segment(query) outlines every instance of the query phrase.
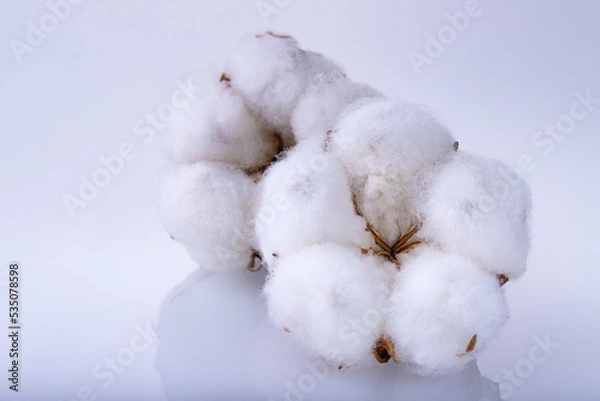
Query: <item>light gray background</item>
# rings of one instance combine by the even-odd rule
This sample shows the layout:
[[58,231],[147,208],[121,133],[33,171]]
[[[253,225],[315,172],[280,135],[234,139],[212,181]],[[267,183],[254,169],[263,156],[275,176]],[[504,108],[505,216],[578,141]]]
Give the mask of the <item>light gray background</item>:
[[[537,164],[534,171],[524,175],[532,187],[535,204],[533,247],[527,276],[506,286],[513,317],[480,359],[482,373],[506,383],[504,369],[514,369],[535,343],[534,337],[548,335],[561,346],[512,392],[513,400],[598,400],[599,277],[598,192],[600,105],[546,156],[531,143],[533,134],[569,111],[576,91],[600,97],[599,2],[594,0],[560,1],[480,0],[483,13],[418,76],[406,56],[412,50],[423,52],[426,31],[434,33],[446,23],[445,14],[465,9],[466,0],[417,1],[294,0],[267,24],[262,20],[253,0],[194,1],[138,0],[86,0],[38,47],[18,64],[9,46],[9,39],[24,40],[27,20],[36,21],[49,10],[42,0],[27,0],[0,4],[0,98],[2,114],[0,152],[0,265],[17,259],[23,268],[24,318],[22,393],[17,397],[0,386],[0,399],[27,399],[42,393],[47,400],[71,399],[82,385],[99,386],[89,374],[93,366],[128,344],[136,324],[155,319],[163,297],[195,267],[182,248],[168,238],[156,216],[153,205],[154,190],[153,175],[160,163],[160,137],[147,145],[132,132],[135,121],[168,100],[179,78],[185,78],[190,70],[223,60],[233,50],[242,33],[269,28],[295,35],[304,47],[322,52],[342,64],[351,78],[368,83],[388,95],[430,104],[453,130],[463,149],[503,159],[514,165],[522,153],[529,153]],[[100,165],[97,157],[114,153],[125,140],[135,143],[139,155],[73,220],[66,211],[60,197],[78,190],[80,174],[89,177]],[[125,399],[132,393],[148,401],[165,399],[153,365],[155,345],[141,355],[109,388],[98,391],[102,400]],[[0,355],[5,355],[6,338],[0,335]]]

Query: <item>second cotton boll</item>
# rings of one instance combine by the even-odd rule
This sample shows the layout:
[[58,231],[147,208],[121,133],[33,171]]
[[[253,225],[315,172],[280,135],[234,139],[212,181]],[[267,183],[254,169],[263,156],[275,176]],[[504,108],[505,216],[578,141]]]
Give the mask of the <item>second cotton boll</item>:
[[255,167],[271,160],[278,151],[277,140],[274,134],[250,112],[242,98],[232,90],[228,82],[220,80],[220,75],[211,71],[203,74],[198,85],[197,96],[188,107],[177,111],[165,134],[164,147],[167,158],[174,163],[183,164],[195,163],[201,160],[230,163],[245,168]]
[[287,153],[285,158],[270,168],[260,184],[260,204],[257,215],[256,228],[261,253],[270,268],[276,257],[286,256],[306,246],[329,242],[360,248],[373,246],[373,239],[365,230],[366,222],[356,214],[352,202],[352,197],[344,170],[330,155],[323,152],[319,141],[308,141],[300,144]]
[[[325,357],[329,362],[346,367],[373,362],[372,349],[381,333],[383,322],[382,305],[389,291],[387,285],[394,268],[387,263],[361,254],[359,250],[331,244],[323,244],[306,248],[276,262],[276,267],[271,273],[265,288],[265,292],[270,315],[276,325],[304,344]],[[356,324],[360,324],[360,329],[356,329]]]
[[503,291],[494,275],[481,271],[477,266],[463,258],[425,246],[402,258],[402,269],[397,273],[396,280],[388,306],[386,320],[388,334],[394,342],[397,355],[417,371],[426,374],[441,374],[450,371],[460,369],[473,359],[481,348],[490,341],[508,318],[508,311]]
[[328,73],[320,74],[312,81],[305,92],[301,97],[292,115],[292,125],[295,136],[298,142],[311,138],[325,138],[328,131],[333,128],[341,112],[354,101],[363,98],[383,96],[368,85],[352,82],[340,69]]
[[528,252],[530,247],[529,226],[531,203],[530,191],[526,183],[510,167],[499,161],[459,152],[446,163],[432,168],[424,180],[425,185],[423,199],[420,203],[423,223],[420,234],[423,238],[435,242],[448,251],[457,253],[471,259],[484,269],[498,275],[504,275],[508,278],[518,278],[525,272]]
[[330,137],[331,152],[344,166],[350,177],[352,190],[355,194],[360,211],[381,234],[385,241],[393,244],[398,237],[407,231],[414,222],[413,202],[417,195],[415,185],[419,171],[453,151],[455,141],[449,130],[438,121],[429,111],[414,104],[380,98],[360,99],[345,110]]
[[246,269],[252,257],[252,221],[254,213],[255,183],[242,172],[228,165],[220,163],[201,162],[193,165],[176,166],[166,169],[161,177],[160,194],[158,201],[158,211],[169,234],[177,241],[184,245],[191,256],[201,267],[211,270],[229,271]]
[[291,116],[300,96],[314,77],[320,73],[331,71],[339,68],[331,61],[319,54],[301,49],[296,41],[292,37],[280,36],[269,32],[264,34],[246,35],[237,49],[226,64],[225,73],[234,89],[240,93],[250,108],[262,118],[269,126],[280,134],[284,147],[289,147],[296,143],[291,126]]

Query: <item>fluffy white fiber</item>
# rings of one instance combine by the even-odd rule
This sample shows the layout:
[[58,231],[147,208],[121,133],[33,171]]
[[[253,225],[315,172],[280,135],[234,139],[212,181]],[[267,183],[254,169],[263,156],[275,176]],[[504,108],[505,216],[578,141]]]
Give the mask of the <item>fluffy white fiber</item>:
[[294,38],[268,33],[246,35],[234,53],[226,63],[225,72],[231,79],[231,84],[244,98],[251,109],[259,115],[274,129],[281,135],[285,148],[295,144],[291,123],[292,113],[300,97],[314,77],[320,73],[327,72],[339,68],[331,61],[319,54],[301,49]]
[[420,106],[400,101],[395,101],[383,98],[368,98],[357,102],[347,109],[338,122],[332,136],[332,150],[354,176],[382,175],[391,176],[397,175],[407,180],[415,173],[453,149],[454,138],[447,128],[439,122],[433,114]]
[[292,115],[292,128],[297,141],[318,137],[324,139],[326,134],[336,123],[341,112],[350,104],[358,99],[381,96],[379,92],[367,85],[353,82],[339,69],[328,73],[319,74],[310,84],[300,99]]
[[279,260],[276,267],[271,274],[264,289],[271,318],[278,327],[287,331],[300,342],[316,351],[333,363],[349,367],[357,364],[370,362],[372,358],[372,348],[382,331],[383,323],[382,305],[388,294],[389,271],[381,260],[363,255],[356,249],[330,244],[311,246]]
[[253,167],[269,161],[274,157],[277,151],[277,141],[274,133],[249,111],[243,99],[232,90],[228,82],[220,80],[220,73],[207,72],[199,84],[198,97],[194,99],[188,108],[177,110],[173,120],[166,131],[164,139],[164,149],[167,157],[172,163],[188,164],[203,160],[230,163],[245,168]]
[[449,131],[428,111],[419,106],[408,103],[380,98],[359,100],[347,109],[331,135],[331,151],[347,170],[351,178],[352,189],[358,198],[358,203],[363,214],[380,232],[387,241],[392,242],[407,230],[414,221],[413,203],[416,196],[415,181],[420,170],[453,151],[455,140]]
[[321,150],[321,142],[309,141],[298,145],[286,155],[285,159],[278,162],[268,170],[260,185],[261,192],[256,223],[257,240],[264,259],[270,267],[276,257],[284,257],[303,247],[330,242],[342,245],[353,246],[357,249],[373,246],[373,238],[365,231],[366,223],[364,219],[356,215],[344,170],[332,157]]
[[248,176],[228,165],[218,163],[200,162],[193,165],[174,166],[166,169],[162,175],[158,203],[158,211],[168,233],[177,241],[184,245],[191,256],[202,267],[211,270],[242,270],[247,268],[252,254],[252,222],[256,185]]
[[281,329],[337,366],[354,367],[373,362],[402,362],[421,374],[440,375],[463,369],[494,336],[508,317],[502,284],[524,274],[529,248],[530,191],[524,181],[504,163],[460,152],[450,131],[425,107],[388,99],[367,85],[354,83],[332,62],[318,54],[301,49],[295,39],[270,32],[246,36],[226,64],[223,74],[209,74],[197,101],[177,116],[165,139],[165,151],[172,165],[164,171],[158,204],[160,215],[169,234],[182,243],[200,266],[217,271],[245,270],[258,251],[269,270],[264,292],[271,320]]
[[423,180],[427,183],[421,204],[423,223],[420,235],[442,246],[446,251],[460,254],[471,259],[483,268],[496,274],[503,274],[511,278],[517,278],[525,272],[528,252],[530,247],[529,226],[531,203],[530,191],[526,183],[510,167],[499,161],[459,152],[446,163],[432,169],[431,176]]
[[436,374],[462,368],[475,357],[478,351],[492,338],[507,319],[508,313],[503,291],[494,275],[481,271],[476,265],[464,258],[428,247],[423,247],[403,258],[402,268],[396,278],[396,282],[389,300],[389,306],[387,320],[387,334],[394,340],[396,352],[404,362],[411,364],[419,373]]

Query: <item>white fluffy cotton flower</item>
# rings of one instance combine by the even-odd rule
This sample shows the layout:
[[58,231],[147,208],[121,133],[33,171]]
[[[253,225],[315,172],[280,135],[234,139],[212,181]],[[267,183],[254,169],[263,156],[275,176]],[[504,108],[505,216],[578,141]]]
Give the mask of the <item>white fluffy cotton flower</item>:
[[159,214],[168,233],[177,241],[184,245],[194,260],[204,268],[211,270],[241,270],[247,268],[252,256],[253,221],[256,185],[247,175],[232,166],[220,163],[200,162],[192,165],[172,166],[163,171],[160,185],[159,198],[157,203]]
[[288,332],[297,340],[319,353],[332,363],[348,367],[372,362],[372,349],[382,331],[384,314],[383,310],[389,289],[388,285],[392,269],[389,262],[363,255],[358,249],[329,244],[322,244],[305,248],[291,255],[278,259],[276,268],[271,271],[264,290],[271,318],[278,327]]
[[365,230],[366,222],[355,213],[345,172],[338,163],[321,149],[321,143],[317,141],[310,141],[298,145],[288,153],[284,159],[277,162],[270,168],[260,184],[259,208],[257,213],[256,228],[259,247],[265,261],[270,267],[276,258],[286,256],[306,246],[332,242],[340,245],[353,246],[358,249],[373,246],[373,240]]
[[359,207],[362,213],[381,234],[386,241],[392,243],[414,223],[414,201],[418,194],[415,186],[418,174],[422,169],[438,160],[454,150],[455,140],[447,128],[439,122],[431,112],[419,106],[399,101],[394,101],[383,98],[360,99],[346,109],[332,133],[330,140],[331,151],[346,169],[351,179],[351,188],[356,195]]
[[200,266],[213,271],[246,270],[258,250],[269,275],[263,291],[271,320],[283,332],[338,366],[351,367],[394,360],[423,375],[448,375],[466,366],[492,340],[509,316],[502,284],[524,273],[529,248],[530,192],[525,182],[504,163],[459,152],[452,134],[426,107],[386,98],[370,86],[351,81],[337,65],[319,54],[301,49],[293,38],[268,32],[246,36],[221,71],[208,73],[199,85],[198,96],[187,108],[178,110],[165,138],[165,154],[172,164],[163,171],[158,202],[159,214],[169,234],[181,243]]
[[396,282],[389,300],[386,319],[386,328],[388,336],[393,340],[396,354],[417,371],[423,374],[445,374],[462,368],[476,356],[478,352],[495,336],[508,317],[508,310],[503,291],[494,275],[481,270],[469,260],[453,254],[445,253],[428,246],[424,246],[402,257],[402,269],[397,273]]
[[232,87],[241,94],[250,108],[264,119],[270,127],[280,134],[285,147],[291,147],[295,142],[291,126],[291,115],[301,95],[316,75],[339,68],[331,61],[319,54],[301,49],[296,40],[288,36],[268,33],[250,34],[245,36],[234,53],[229,59],[225,66],[225,73],[231,80]]
[[181,164],[191,164],[202,160],[229,163],[245,168],[255,167],[271,160],[277,152],[277,140],[273,132],[255,116],[250,112],[241,96],[233,91],[228,82],[220,80],[220,74],[211,71],[203,74],[198,81],[198,94],[187,108],[178,109],[166,131],[164,138],[164,151],[170,162]]
[[458,151],[449,161],[433,168],[425,176],[423,182],[425,186],[420,204],[423,226],[419,234],[424,238],[438,244],[447,251],[460,254],[471,259],[484,269],[496,274],[503,274],[510,278],[517,278],[525,272],[528,253],[530,246],[529,224],[531,208],[531,195],[528,186],[513,169],[499,161],[472,155]]
[[328,73],[319,74],[310,84],[301,97],[292,115],[292,126],[297,142],[312,138],[320,138],[325,139],[327,132],[333,128],[343,110],[353,102],[361,98],[378,97],[383,96],[369,85],[352,82],[341,70],[335,70]]

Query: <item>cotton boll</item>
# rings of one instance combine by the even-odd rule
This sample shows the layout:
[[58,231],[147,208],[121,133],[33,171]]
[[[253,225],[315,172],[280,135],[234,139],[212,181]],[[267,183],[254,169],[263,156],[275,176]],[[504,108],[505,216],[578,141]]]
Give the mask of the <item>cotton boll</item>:
[[164,141],[164,148],[167,158],[174,163],[190,164],[203,160],[229,163],[248,168],[270,161],[277,152],[277,140],[274,134],[250,112],[241,96],[235,93],[226,81],[220,81],[220,74],[205,73],[200,83],[197,96],[188,107],[177,110],[172,121],[167,130]]
[[330,145],[331,151],[347,170],[351,178],[353,192],[357,195],[359,208],[364,215],[389,243],[393,243],[398,237],[406,232],[414,222],[412,205],[417,194],[415,186],[418,172],[454,150],[455,141],[450,132],[428,111],[416,105],[381,98],[359,100],[347,108],[330,137]]
[[315,137],[325,138],[326,133],[335,125],[342,110],[356,100],[360,98],[382,96],[379,92],[367,85],[355,83],[349,79],[339,69],[328,73],[320,74],[314,79],[300,99],[292,115],[292,127],[297,141]]
[[333,153],[339,158],[352,174],[357,176],[380,175],[409,177],[453,149],[455,141],[450,132],[428,111],[416,105],[398,101],[393,101],[383,98],[367,98],[357,102],[347,109],[337,125],[331,137]]
[[329,362],[349,367],[373,361],[372,348],[382,332],[384,300],[388,297],[390,276],[394,269],[389,262],[370,256],[362,255],[359,250],[331,244],[323,244],[310,247],[278,260],[276,268],[271,273],[264,289],[270,316],[276,326],[288,332],[297,340],[324,356]]
[[531,203],[531,195],[528,186],[518,174],[507,165],[499,161],[471,155],[461,152],[455,155],[449,162],[433,169],[423,181],[427,186],[422,203],[423,226],[419,235],[438,244],[448,251],[460,254],[471,259],[487,271],[497,274],[503,274],[512,279],[521,276],[525,271],[530,243],[529,226]]
[[474,359],[476,355],[496,334],[508,317],[508,311],[503,292],[494,275],[482,271],[468,260],[456,255],[441,252],[433,248],[424,246],[408,254],[402,256],[402,269],[397,273],[396,282],[389,300],[387,320],[387,331],[394,343],[397,356],[421,374],[446,374],[453,370],[458,370]]
[[200,162],[196,164],[170,167],[163,172],[158,202],[158,211],[167,231],[174,239],[183,244],[194,260],[204,268],[212,270],[239,270],[247,268],[252,256],[252,226],[256,186],[248,176],[231,166],[219,163]]
[[330,242],[342,245],[367,248],[374,245],[372,237],[365,231],[366,223],[355,211],[345,172],[338,163],[322,151],[320,141],[309,141],[298,145],[286,155],[285,159],[274,164],[263,178],[260,187],[261,191],[256,223],[257,240],[264,259],[270,267],[276,258],[286,256],[306,246]]
[[231,80],[231,86],[242,95],[251,109],[265,120],[271,128],[277,131],[281,136],[284,147],[290,147],[295,143],[291,126],[291,114],[297,103],[300,96],[305,90],[309,83],[317,74],[339,68],[332,62],[319,54],[300,49],[297,41],[290,37],[277,35],[270,33],[253,35],[246,35],[225,66],[225,73]]

